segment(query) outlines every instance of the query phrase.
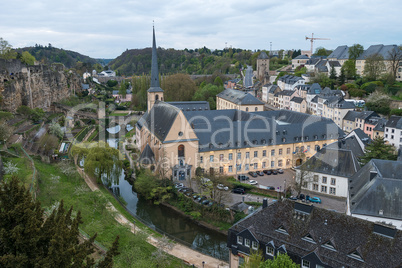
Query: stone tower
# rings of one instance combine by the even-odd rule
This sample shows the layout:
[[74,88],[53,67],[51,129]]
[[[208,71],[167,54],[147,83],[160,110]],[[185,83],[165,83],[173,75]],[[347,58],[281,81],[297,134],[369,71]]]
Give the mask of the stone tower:
[[159,75],[158,69],[157,54],[156,46],[155,31],[153,27],[153,38],[152,55],[151,76],[151,83],[150,87],[147,91],[147,111],[149,112],[152,108],[154,104],[157,100],[163,101],[163,93],[164,91],[160,88]]
[[257,77],[261,82],[263,86],[269,82],[269,58],[265,52],[263,51],[262,51],[257,59]]

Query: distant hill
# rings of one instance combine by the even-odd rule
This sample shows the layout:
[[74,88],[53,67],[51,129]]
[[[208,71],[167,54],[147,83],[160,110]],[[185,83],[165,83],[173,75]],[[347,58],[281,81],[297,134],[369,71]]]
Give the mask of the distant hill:
[[[17,53],[22,53],[23,51],[27,51],[34,56],[37,61],[48,64],[49,63],[62,63],[65,67],[70,68],[76,67],[77,62],[81,62],[89,68],[98,63],[103,66],[108,64],[112,60],[104,59],[94,59],[88,56],[86,56],[76,52],[53,47],[49,43],[49,46],[36,45],[33,47],[27,47],[16,49]],[[90,68],[88,71],[92,71]]]
[[[231,73],[238,73],[240,68],[245,65],[255,63],[255,57],[252,57],[253,53],[249,50],[236,49],[232,48],[221,50],[216,50],[212,51],[206,47],[192,50],[185,49],[185,50],[166,49],[158,47],[157,52],[158,56],[159,72],[162,74],[182,73],[195,74],[211,74],[218,71],[224,74]],[[135,49],[127,50],[121,55],[109,63],[109,68],[115,70],[118,74],[127,76],[134,75],[149,74],[151,70],[151,62],[152,52],[151,48],[145,48],[143,49]]]

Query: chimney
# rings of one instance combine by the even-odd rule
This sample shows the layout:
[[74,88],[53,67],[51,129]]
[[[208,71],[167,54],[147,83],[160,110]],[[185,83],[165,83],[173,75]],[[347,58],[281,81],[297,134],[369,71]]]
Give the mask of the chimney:
[[267,207],[268,205],[268,200],[269,199],[265,198],[264,197],[262,207],[263,209]]

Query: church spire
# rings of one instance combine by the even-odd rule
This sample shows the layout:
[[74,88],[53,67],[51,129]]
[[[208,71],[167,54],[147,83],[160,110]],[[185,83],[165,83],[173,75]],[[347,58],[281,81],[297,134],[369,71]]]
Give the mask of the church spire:
[[158,66],[157,55],[156,42],[154,25],[153,28],[153,37],[152,56],[151,76],[151,85],[149,89],[148,88],[148,92],[162,92],[164,91],[160,88],[159,77]]

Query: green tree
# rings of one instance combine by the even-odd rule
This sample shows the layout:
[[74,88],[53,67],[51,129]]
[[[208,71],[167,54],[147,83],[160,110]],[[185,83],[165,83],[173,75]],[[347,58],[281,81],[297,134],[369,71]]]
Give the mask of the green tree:
[[298,66],[295,71],[295,76],[299,76],[300,77],[303,75],[301,74],[305,74],[307,73],[307,69],[306,67]]
[[326,73],[317,73],[313,79],[313,83],[317,83],[320,84],[321,87],[331,87],[331,86],[333,83],[333,81],[328,77]]
[[[46,216],[41,206],[39,201],[33,199],[30,193],[16,177],[12,177],[8,182],[4,181],[0,183],[0,266],[6,267],[95,267],[95,262],[91,255],[94,251],[93,243],[95,240],[96,234],[89,239],[82,242],[79,239],[79,226],[82,222],[82,217],[79,211],[75,217],[71,216],[73,211],[72,206],[67,212],[64,208],[63,199],[59,204],[58,208],[54,209],[50,215]],[[113,264],[113,256],[118,255],[118,236],[107,254],[105,259],[99,263],[99,267],[111,267]]]
[[390,106],[391,100],[389,96],[385,94],[375,91],[367,98],[365,106],[367,107],[367,109],[384,115],[388,115],[390,112]]
[[358,44],[354,44],[354,45],[350,47],[348,53],[349,51],[349,59],[353,60],[355,62],[358,57],[364,52],[364,47],[362,45]]
[[63,132],[59,123],[51,123],[49,126],[49,133],[54,135],[58,137],[59,139],[63,138],[64,132]]
[[31,112],[30,119],[34,122],[38,122],[44,118],[45,114],[44,110],[40,108],[35,108],[31,110]]
[[243,268],[259,268],[264,263],[263,260],[263,254],[261,250],[251,250],[251,253],[248,258],[246,258],[245,262],[239,267]]
[[346,78],[349,79],[354,79],[356,76],[356,70],[355,61],[348,59],[350,60],[345,61],[345,62],[342,67],[341,70],[343,70]]
[[30,65],[34,65],[35,61],[35,57],[31,55],[28,51],[24,51],[23,53],[22,51],[21,60],[22,62],[27,64]]
[[180,73],[178,74],[170,75],[166,77],[162,80],[163,88],[165,92],[164,94],[166,101],[190,101],[194,95],[197,89],[196,85],[189,75]]
[[369,56],[368,56],[365,61],[364,70],[364,74],[368,80],[374,81],[378,79],[385,69],[385,65],[383,56],[377,53],[374,54]]
[[32,109],[30,107],[23,105],[19,106],[17,109],[17,113],[18,113],[24,116],[25,117],[29,117],[31,115],[32,111]]
[[396,154],[395,149],[392,145],[388,144],[386,144],[384,138],[382,137],[377,137],[365,147],[364,154],[359,160],[362,165],[366,164],[372,159],[394,160],[398,159]]
[[0,141],[1,143],[5,143],[12,134],[14,130],[15,129],[11,126],[7,124],[5,120],[0,120]]
[[122,163],[119,159],[120,155],[118,150],[109,146],[108,144],[102,141],[97,142],[87,142],[76,144],[72,147],[72,154],[76,160],[84,158],[84,169],[87,174],[96,178],[98,183],[102,185],[102,177],[106,180],[105,183],[110,186],[112,182],[111,179],[113,178],[118,181],[121,171]]
[[218,87],[223,86],[223,82],[221,78],[218,76],[217,76],[214,81],[214,85],[218,86],[220,86]]
[[17,53],[13,50],[11,45],[7,41],[0,37],[0,59],[4,59],[8,60],[11,59],[15,59],[17,55]]
[[261,268],[300,268],[300,265],[297,264],[293,262],[291,258],[286,254],[279,254],[272,260],[267,260],[258,267]]
[[332,52],[332,50],[328,50],[323,47],[318,47],[315,52],[314,55],[317,56],[322,56],[326,57],[330,55]]
[[117,85],[119,83],[115,80],[112,79],[107,81],[107,86],[112,88],[113,87]]
[[194,95],[192,100],[195,101],[202,101],[206,100],[209,102],[211,110],[216,109],[216,95],[223,91],[224,90],[223,86],[219,87],[215,85],[211,84],[208,84],[203,87],[197,90]]
[[341,70],[340,74],[338,78],[339,85],[341,85],[345,84],[346,79],[345,72],[344,68],[341,68]]

